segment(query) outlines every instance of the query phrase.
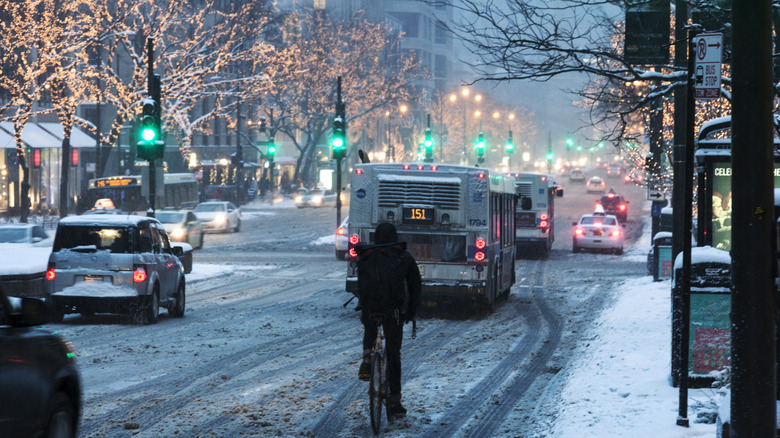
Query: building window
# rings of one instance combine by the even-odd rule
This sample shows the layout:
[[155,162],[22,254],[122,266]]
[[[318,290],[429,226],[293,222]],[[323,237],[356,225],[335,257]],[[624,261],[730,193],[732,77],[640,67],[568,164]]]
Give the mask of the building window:
[[435,43],[437,44],[446,45],[447,41],[447,30],[439,23],[438,22],[435,26]]
[[419,24],[420,18],[420,14],[416,13],[407,13],[400,12],[391,14],[398,19],[402,26],[403,31],[407,38],[415,38],[419,37],[420,33]]
[[434,74],[435,79],[446,79],[447,75],[447,57],[443,55],[435,55]]
[[316,9],[326,9],[326,0],[314,0],[313,8]]

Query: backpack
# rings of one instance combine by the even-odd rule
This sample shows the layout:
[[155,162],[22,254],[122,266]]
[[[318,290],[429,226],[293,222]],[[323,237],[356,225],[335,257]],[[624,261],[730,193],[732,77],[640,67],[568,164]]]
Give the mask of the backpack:
[[396,309],[401,309],[404,303],[405,293],[405,276],[403,270],[403,264],[398,251],[389,247],[376,248],[358,261],[358,289],[361,306],[370,313],[389,313]]

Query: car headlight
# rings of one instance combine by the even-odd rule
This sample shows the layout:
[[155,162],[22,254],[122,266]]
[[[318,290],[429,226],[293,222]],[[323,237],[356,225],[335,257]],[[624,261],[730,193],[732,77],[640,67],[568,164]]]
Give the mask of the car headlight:
[[214,221],[216,224],[221,225],[225,224],[227,220],[227,217],[223,214],[219,214],[215,216]]
[[322,203],[322,197],[320,196],[314,196],[312,200],[314,202],[312,203],[318,204]]
[[186,233],[185,230],[181,227],[177,227],[171,231],[170,236],[175,239],[182,238],[184,237]]
[[296,203],[300,203],[302,201],[302,197],[300,195],[295,197],[295,201]]

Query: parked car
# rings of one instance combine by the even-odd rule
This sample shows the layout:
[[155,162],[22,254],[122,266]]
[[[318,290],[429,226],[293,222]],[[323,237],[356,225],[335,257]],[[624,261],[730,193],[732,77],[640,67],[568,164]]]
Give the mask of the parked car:
[[35,327],[47,322],[48,308],[44,302],[35,298],[10,298],[0,289],[0,395],[0,435],[10,437],[75,437],[78,429],[82,399],[80,378],[75,361],[74,347],[64,338],[55,332]]
[[155,216],[163,225],[169,237],[172,242],[184,242],[189,244],[195,249],[199,249],[203,247],[204,228],[197,216],[191,210],[163,210],[156,212]]
[[569,180],[570,182],[581,181],[585,181],[586,177],[585,173],[580,169],[579,168],[575,168],[570,171],[569,176]]
[[53,239],[41,226],[32,224],[7,224],[5,225],[0,225],[0,243],[23,244],[27,246],[42,247],[51,247],[53,243]]
[[203,225],[204,231],[208,232],[211,231],[226,232],[230,231],[237,232],[240,230],[241,220],[241,213],[240,208],[236,207],[232,202],[224,201],[207,201],[196,206],[193,212]]
[[339,260],[344,260],[348,250],[348,242],[349,238],[348,234],[349,216],[346,216],[339,227],[337,228],[335,238],[335,248],[336,258]]
[[304,192],[299,192],[295,198],[295,203],[298,208],[309,207],[322,207],[326,205],[335,205],[336,201],[336,194],[332,191],[321,189],[312,189]]
[[144,216],[88,215],[84,216],[70,216],[60,220],[45,276],[47,293],[54,321],[60,321],[67,313],[80,313],[87,316],[97,313],[129,313],[148,324],[156,323],[160,306],[167,308],[170,316],[183,317],[185,308],[185,280],[183,267],[179,257],[182,253],[181,247],[171,247],[166,231],[158,220]]
[[610,251],[619,255],[623,254],[624,230],[614,215],[606,215],[602,206],[598,205],[593,214],[587,214],[582,216],[579,221],[571,223],[574,227],[572,252],[575,253],[585,249]]
[[590,178],[586,184],[586,192],[604,192],[606,188],[605,181],[600,177],[595,176]]

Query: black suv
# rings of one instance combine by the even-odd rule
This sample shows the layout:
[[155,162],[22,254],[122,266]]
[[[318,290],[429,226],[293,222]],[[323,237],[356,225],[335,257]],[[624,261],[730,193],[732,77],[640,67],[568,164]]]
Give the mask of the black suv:
[[[7,298],[4,292],[0,290],[0,395],[0,436],[17,437],[75,437],[80,416],[81,396],[80,378],[76,367],[73,346],[59,335],[40,328],[32,328],[46,322],[48,307],[43,301],[33,298]],[[11,299],[18,305],[13,307]]]
[[602,196],[597,203],[603,207],[606,214],[615,216],[621,223],[627,221],[628,209],[628,201],[621,195],[616,194],[614,191],[610,190],[610,192]]

